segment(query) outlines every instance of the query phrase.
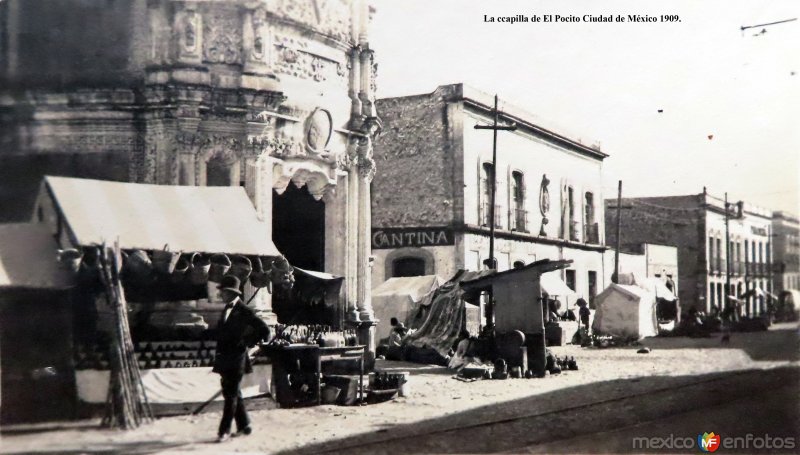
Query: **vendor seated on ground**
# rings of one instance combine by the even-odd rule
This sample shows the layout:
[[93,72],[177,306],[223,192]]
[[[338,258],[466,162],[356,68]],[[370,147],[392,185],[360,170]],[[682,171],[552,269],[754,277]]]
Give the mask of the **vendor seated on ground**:
[[452,369],[461,370],[467,365],[475,360],[475,359],[469,355],[472,354],[470,347],[473,342],[472,338],[466,330],[462,330],[459,335],[456,345],[454,353],[449,360],[448,364],[448,368]]
[[379,356],[383,355],[388,360],[402,360],[402,340],[407,335],[408,331],[404,324],[398,321],[399,320],[395,317],[390,318],[391,331],[385,345],[379,346],[376,354]]

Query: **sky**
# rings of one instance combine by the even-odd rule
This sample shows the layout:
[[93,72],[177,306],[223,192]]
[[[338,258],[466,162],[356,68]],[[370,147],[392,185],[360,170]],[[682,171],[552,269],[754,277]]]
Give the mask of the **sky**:
[[[617,181],[623,180],[623,197],[698,194],[706,187],[710,193],[772,209],[800,213],[800,1],[689,0],[685,1],[606,1],[371,0],[376,9],[369,35],[378,63],[377,94],[379,98],[432,92],[439,85],[463,82],[519,106],[557,131],[588,144],[599,143],[602,151],[610,155],[604,163],[604,197],[616,197]],[[677,15],[680,22],[571,22],[565,23],[523,22],[486,22],[484,17],[521,16],[648,15]],[[798,21],[741,31],[741,26],[761,24],[794,18]],[[503,153],[501,133],[497,153]]]

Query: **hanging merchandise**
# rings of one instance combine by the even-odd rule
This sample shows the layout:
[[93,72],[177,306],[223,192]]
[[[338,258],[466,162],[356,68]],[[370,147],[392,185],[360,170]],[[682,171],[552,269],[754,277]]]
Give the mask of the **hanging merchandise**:
[[234,255],[230,257],[231,265],[227,273],[235,276],[239,278],[240,282],[246,282],[250,275],[253,268],[250,260],[246,256],[238,255]]
[[266,287],[269,288],[270,280],[270,268],[271,260],[265,257],[261,258],[256,256],[252,258],[252,264],[253,268],[250,277],[250,281],[251,285],[257,288],[262,288]]
[[178,260],[172,273],[171,279],[173,283],[179,283],[183,282],[190,268],[189,256],[182,255]]
[[208,280],[215,282],[220,282],[223,276],[227,273],[231,266],[231,260],[227,255],[223,254],[215,254],[211,256],[210,263],[210,267],[208,276]]
[[209,279],[210,260],[208,256],[200,253],[195,253],[191,255],[189,262],[190,264],[190,269],[189,274],[191,283],[195,285],[201,285],[206,283]]
[[169,251],[169,245],[165,245],[163,250],[154,250],[152,254],[152,259],[153,267],[157,272],[168,275],[173,272],[180,256],[180,252],[173,252]]

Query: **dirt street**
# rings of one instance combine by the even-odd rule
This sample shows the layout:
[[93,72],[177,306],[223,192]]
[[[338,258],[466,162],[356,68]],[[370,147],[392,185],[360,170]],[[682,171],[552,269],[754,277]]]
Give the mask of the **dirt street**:
[[[729,345],[720,345],[719,336],[702,339],[674,338],[646,339],[641,343],[652,348],[650,354],[637,354],[635,348],[589,349],[570,345],[554,348],[555,354],[575,356],[581,369],[541,379],[515,379],[466,383],[452,379],[452,373],[443,368],[379,361],[379,369],[412,372],[411,396],[382,404],[359,407],[322,406],[302,409],[264,409],[251,412],[255,434],[220,445],[213,442],[220,413],[164,418],[131,432],[98,430],[92,421],[48,431],[18,428],[4,429],[1,453],[276,453],[340,451],[350,453],[486,452],[600,452],[628,450],[631,434],[656,437],[666,433],[697,438],[697,432],[767,432],[774,436],[800,427],[797,397],[800,390],[800,341],[797,324],[778,324],[767,332],[734,334]],[[743,409],[753,419],[736,419]],[[610,441],[601,446],[599,439]]]

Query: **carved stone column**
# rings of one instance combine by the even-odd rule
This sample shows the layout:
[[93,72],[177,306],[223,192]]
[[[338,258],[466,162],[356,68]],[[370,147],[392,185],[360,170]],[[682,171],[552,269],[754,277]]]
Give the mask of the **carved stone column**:
[[350,72],[349,89],[348,94],[351,100],[351,128],[356,129],[360,127],[361,114],[362,110],[362,103],[360,98],[361,94],[361,83],[360,60],[361,48],[357,46],[351,48],[348,56],[349,60]]
[[356,176],[358,180],[358,201],[357,205],[358,217],[357,292],[357,301],[360,324],[359,329],[359,336],[361,343],[366,345],[368,352],[367,365],[371,368],[375,359],[376,343],[374,327],[377,323],[371,302],[371,212],[370,185],[375,173],[375,163],[372,157],[372,145],[370,137],[364,137],[359,140],[358,153],[358,172]]
[[376,112],[374,104],[374,95],[372,92],[372,71],[374,52],[367,47],[361,49],[359,56],[360,62],[360,90],[359,97],[361,101],[361,114],[365,117],[376,117]]
[[[359,250],[358,235],[359,216],[358,205],[359,183],[357,163],[353,160],[350,164],[347,179],[347,194],[348,202],[346,210],[347,212],[347,229],[350,234],[347,239],[346,256],[347,254],[347,301],[350,306],[347,316],[348,321],[357,322],[360,320],[358,309],[359,305],[358,294],[358,254]],[[353,149],[354,155],[357,141],[352,141],[349,147]]]

